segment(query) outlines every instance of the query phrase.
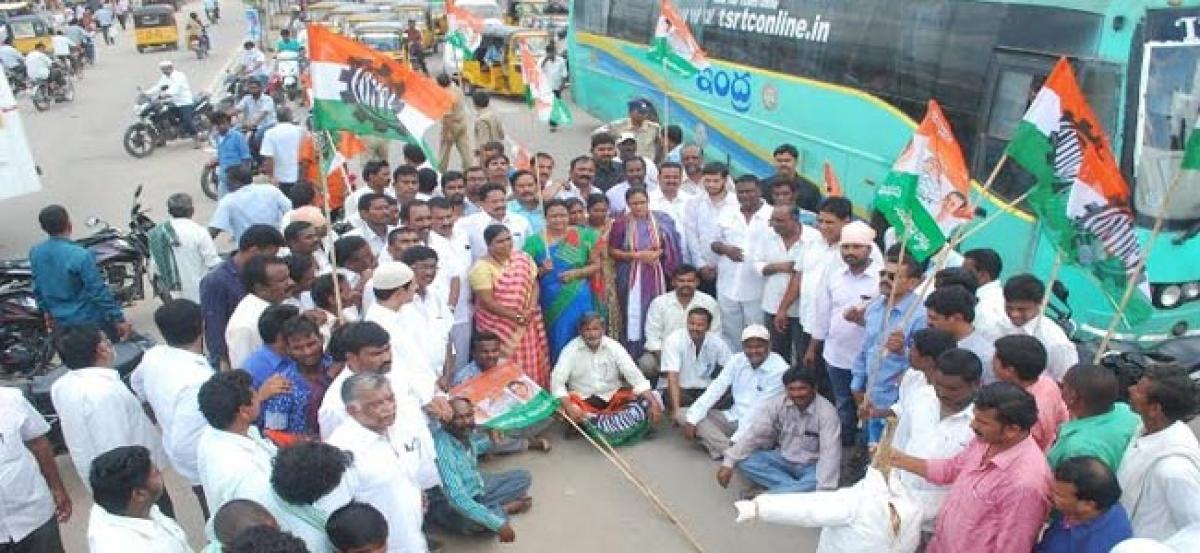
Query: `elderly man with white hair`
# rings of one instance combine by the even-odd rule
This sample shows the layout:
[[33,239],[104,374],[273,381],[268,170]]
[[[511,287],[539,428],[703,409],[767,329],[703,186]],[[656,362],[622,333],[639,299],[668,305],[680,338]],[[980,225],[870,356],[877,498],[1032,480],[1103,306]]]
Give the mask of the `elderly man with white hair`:
[[420,413],[420,407],[412,397],[394,394],[388,376],[362,371],[347,378],[339,390],[350,418],[338,427],[328,439],[328,443],[353,453],[352,469],[357,476],[352,491],[355,500],[367,503],[379,510],[388,521],[388,552],[422,552],[428,549],[421,529],[423,516],[423,491],[441,484],[436,465],[433,440],[424,418],[410,416],[414,411]]
[[206,228],[192,220],[195,211],[192,197],[185,193],[171,194],[167,201],[167,211],[170,218],[156,225],[148,234],[151,257],[155,267],[154,271],[166,289],[171,291],[174,298],[188,299],[199,304],[199,285],[204,276],[221,262],[212,238]]

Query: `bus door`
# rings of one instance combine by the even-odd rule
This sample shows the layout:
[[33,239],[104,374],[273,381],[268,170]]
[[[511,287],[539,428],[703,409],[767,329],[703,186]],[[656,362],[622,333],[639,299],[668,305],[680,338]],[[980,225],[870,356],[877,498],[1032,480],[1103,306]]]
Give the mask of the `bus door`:
[[[994,54],[985,85],[984,101],[976,128],[980,129],[970,162],[973,174],[983,182],[1000,160],[1008,144],[1029,106],[1057,61],[1053,56],[1034,53],[997,50]],[[1009,202],[1021,195],[1032,183],[1027,180],[1022,182],[1023,175],[1007,166],[992,186],[991,193]]]

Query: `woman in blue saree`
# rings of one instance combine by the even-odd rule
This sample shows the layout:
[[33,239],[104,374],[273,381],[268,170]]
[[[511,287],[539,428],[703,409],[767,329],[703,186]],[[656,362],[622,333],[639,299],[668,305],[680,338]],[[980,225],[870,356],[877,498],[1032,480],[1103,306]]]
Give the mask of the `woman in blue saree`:
[[556,363],[560,351],[577,335],[578,324],[585,313],[595,310],[595,302],[589,279],[600,269],[596,245],[599,235],[589,228],[570,226],[568,206],[564,200],[549,200],[545,205],[546,228],[543,232],[533,235],[525,242],[524,249],[534,259],[539,269],[540,300],[550,345],[551,364]]

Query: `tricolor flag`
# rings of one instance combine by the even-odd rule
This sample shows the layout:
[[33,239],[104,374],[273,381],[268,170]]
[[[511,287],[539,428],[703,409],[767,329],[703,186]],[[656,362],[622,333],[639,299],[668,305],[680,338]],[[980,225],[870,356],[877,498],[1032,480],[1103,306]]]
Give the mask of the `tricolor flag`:
[[467,397],[475,407],[475,421],[477,425],[496,430],[516,430],[530,426],[552,415],[558,408],[558,401],[522,372],[517,365],[509,363],[493,367],[451,389],[453,397]]
[[907,237],[907,251],[920,260],[927,259],[943,247],[954,228],[970,219],[971,208],[968,204],[970,177],[961,151],[948,121],[936,101],[930,99],[924,120],[918,127],[909,143],[895,162],[885,181],[876,191],[874,205],[896,229],[897,237]]
[[446,44],[459,52],[458,58],[462,60],[469,60],[474,59],[474,52],[480,46],[485,25],[484,21],[467,10],[456,6],[453,0],[446,0],[447,29]]
[[686,22],[669,0],[662,0],[661,13],[657,21],[654,38],[650,47],[649,58],[684,77],[690,77],[710,66],[707,58],[693,36]]
[[[308,133],[301,142],[300,156],[301,162],[307,162],[307,171],[304,177],[308,182],[317,183],[324,182],[328,189],[330,200],[329,210],[336,209],[343,206],[344,199],[356,176],[346,171],[345,162],[365,151],[365,146],[354,134],[343,131],[337,134],[337,144],[329,132]],[[324,198],[322,193],[318,199]]]
[[370,135],[420,144],[428,151],[423,139],[425,132],[451,108],[453,101],[451,95],[429,78],[362,44],[319,25],[310,25],[308,29],[313,95],[312,113],[315,131],[348,131],[359,136]]
[[[1131,281],[1143,292],[1133,296],[1124,314],[1127,324],[1134,325],[1148,318],[1152,311],[1146,277],[1138,268],[1142,252],[1134,231],[1132,215],[1128,205],[1130,191],[1119,170],[1106,135],[1080,89],[1067,59],[1060,59],[1019,124],[1006,152],[1009,157],[1034,177],[1035,184],[1026,201],[1041,220],[1041,226],[1058,249],[1064,264],[1074,264],[1094,277],[1115,307]],[[1200,154],[1185,156],[1185,166],[1199,166]]]
[[526,100],[534,110],[539,120],[544,123],[553,123],[559,126],[567,126],[573,124],[573,115],[564,102],[556,96],[549,80],[543,72],[534,55],[528,41],[522,40],[520,47],[521,69],[523,79],[527,85],[526,92]]

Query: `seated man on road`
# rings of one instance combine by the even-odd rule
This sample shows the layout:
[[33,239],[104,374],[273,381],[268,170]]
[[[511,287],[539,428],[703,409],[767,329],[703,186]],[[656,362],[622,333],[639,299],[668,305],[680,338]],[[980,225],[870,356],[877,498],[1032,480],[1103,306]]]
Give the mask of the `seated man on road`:
[[[491,369],[499,365],[502,346],[498,335],[488,331],[476,331],[472,337],[471,356],[473,360],[456,375],[452,388]],[[494,436],[494,444],[490,449],[491,453],[500,454],[517,453],[532,449],[548,452],[551,448],[551,443],[547,438],[540,436],[554,420],[548,417],[542,421],[521,429]]]
[[[700,283],[700,272],[695,266],[684,264],[675,269],[671,282],[671,290],[653,299],[647,309],[645,328],[645,352],[638,360],[639,366],[648,379],[653,380],[659,377],[661,356],[665,341],[674,331],[685,328],[689,311],[698,307],[708,310],[712,315],[711,327],[721,329],[720,311],[716,300],[709,294],[696,290]],[[659,387],[663,386],[660,380]]]
[[[778,354],[769,351],[769,332],[764,326],[756,324],[745,328],[741,334],[743,351],[731,357],[728,364],[702,394],[681,417],[682,433],[689,439],[698,439],[713,460],[719,460],[742,433],[738,430],[749,428],[755,414],[768,398],[783,393],[783,384],[779,377],[788,369],[787,363]],[[732,393],[733,403],[729,409],[717,410],[717,402],[728,392]]]
[[667,379],[668,404],[673,421],[681,414],[681,408],[689,406],[700,397],[713,380],[729,362],[732,353],[720,333],[712,331],[714,313],[702,307],[695,307],[688,312],[686,327],[673,331],[663,343],[661,368]]
[[580,335],[565,346],[551,375],[551,392],[560,402],[567,417],[584,427],[591,434],[606,440],[612,445],[630,444],[640,440],[653,424],[657,424],[661,416],[662,408],[658,398],[651,389],[650,385],[629,354],[617,341],[605,336],[604,320],[596,312],[583,315],[579,325]]
[[477,457],[491,446],[491,441],[474,437],[475,419],[475,407],[469,399],[460,397],[451,400],[453,416],[447,424],[436,429],[433,435],[437,465],[442,485],[430,492],[428,515],[429,520],[450,531],[466,534],[497,532],[500,542],[511,543],[517,538],[508,520],[508,516],[528,511],[534,501],[526,494],[532,482],[529,472],[523,469],[516,469],[497,474],[483,473],[478,470]]
[[725,451],[723,463],[717,474],[717,482],[727,488],[735,465],[750,480],[770,493],[793,493],[837,489],[841,464],[840,423],[833,404],[816,393],[818,379],[811,369],[798,366],[785,371],[781,378],[786,394],[767,399],[741,437],[732,447]]

